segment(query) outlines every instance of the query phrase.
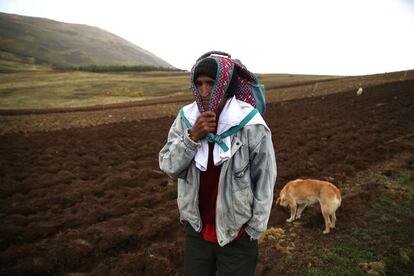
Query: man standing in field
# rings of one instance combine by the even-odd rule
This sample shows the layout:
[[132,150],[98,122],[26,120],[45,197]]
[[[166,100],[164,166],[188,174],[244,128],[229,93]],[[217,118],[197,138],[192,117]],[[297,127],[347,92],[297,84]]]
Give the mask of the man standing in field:
[[159,157],[160,168],[171,177],[178,178],[178,196],[177,201],[180,214],[180,221],[184,223],[186,232],[185,241],[184,275],[215,275],[217,270],[219,275],[254,275],[258,256],[258,247],[257,240],[260,234],[266,230],[273,199],[273,191],[276,178],[276,162],[270,131],[262,117],[254,108],[256,103],[249,84],[257,78],[238,61],[232,59],[228,56],[207,54],[200,58],[193,67],[191,74],[191,86],[196,101],[183,107],[170,129],[167,142],[160,152]]

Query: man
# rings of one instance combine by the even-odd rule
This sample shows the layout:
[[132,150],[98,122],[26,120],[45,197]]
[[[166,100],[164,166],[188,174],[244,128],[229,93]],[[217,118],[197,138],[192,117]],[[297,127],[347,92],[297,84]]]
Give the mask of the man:
[[[266,230],[273,199],[273,190],[276,178],[276,161],[270,131],[260,114],[253,111],[255,103],[248,85],[255,77],[239,62],[224,56],[211,55],[197,60],[191,72],[191,85],[196,101],[181,109],[169,132],[167,143],[160,152],[159,157],[160,168],[171,177],[178,178],[178,196],[177,201],[180,213],[180,221],[184,223],[186,231],[185,242],[184,275],[215,275],[216,271],[221,275],[254,275],[258,256],[258,247],[257,240],[262,232]],[[219,136],[239,125],[250,115],[247,123],[230,136],[224,137]]]

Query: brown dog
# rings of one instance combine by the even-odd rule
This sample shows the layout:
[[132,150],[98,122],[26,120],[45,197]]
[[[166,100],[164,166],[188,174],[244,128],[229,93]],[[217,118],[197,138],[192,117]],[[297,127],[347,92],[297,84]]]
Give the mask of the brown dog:
[[339,190],[336,186],[329,182],[310,179],[301,180],[303,179],[298,179],[289,182],[285,185],[276,201],[276,205],[279,204],[285,207],[289,206],[290,210],[290,218],[285,221],[290,222],[301,217],[301,214],[306,207],[319,201],[324,219],[325,223],[325,229],[322,233],[326,234],[330,232],[330,228],[335,228],[336,218],[335,212],[341,204],[341,195]]

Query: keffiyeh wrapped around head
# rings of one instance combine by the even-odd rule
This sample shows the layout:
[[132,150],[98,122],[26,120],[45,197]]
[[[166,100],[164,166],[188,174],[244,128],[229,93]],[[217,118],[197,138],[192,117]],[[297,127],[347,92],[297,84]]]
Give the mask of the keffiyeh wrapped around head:
[[[210,56],[196,62],[191,71],[191,88],[197,104],[200,113],[207,111],[211,111],[216,112],[219,105],[223,98],[235,95],[237,99],[248,103],[255,107],[255,101],[249,83],[252,82],[256,82],[256,77],[250,72],[237,60],[222,56]],[[195,84],[196,78],[201,75],[207,75],[215,80],[211,93],[207,109],[206,111],[202,103],[202,97]]]
[[203,75],[207,76],[213,79],[216,79],[217,75],[217,63],[214,59],[208,58],[201,60],[194,69],[194,80],[196,80],[198,76]]

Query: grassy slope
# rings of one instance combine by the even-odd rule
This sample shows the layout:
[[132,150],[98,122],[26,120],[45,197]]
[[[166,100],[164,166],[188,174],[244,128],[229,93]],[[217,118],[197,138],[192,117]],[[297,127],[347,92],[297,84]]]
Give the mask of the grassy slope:
[[90,64],[105,65],[148,65],[166,67],[172,67],[171,65],[145,50],[119,37],[101,29],[85,25],[64,23],[41,18],[30,17],[0,13],[0,37],[1,43],[0,50],[21,56],[34,58],[37,63],[45,63],[66,66],[86,65]]
[[[322,250],[314,252],[312,259],[317,265],[309,268],[308,275],[358,275],[363,271],[367,273],[377,273],[372,275],[409,275],[414,269],[414,247],[412,235],[414,216],[414,171],[404,169],[394,172],[389,176],[378,174],[372,175],[370,181],[374,182],[381,190],[376,201],[363,212],[359,218],[355,220],[355,226],[341,233],[337,233],[334,241]],[[307,261],[311,262],[310,258],[303,261],[305,265]]]

